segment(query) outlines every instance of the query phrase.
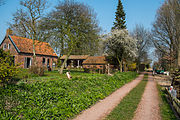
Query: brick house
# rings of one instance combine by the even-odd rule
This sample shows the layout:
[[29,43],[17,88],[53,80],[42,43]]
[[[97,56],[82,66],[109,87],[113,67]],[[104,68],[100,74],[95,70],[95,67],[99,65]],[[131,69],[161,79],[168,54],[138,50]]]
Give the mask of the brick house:
[[[82,68],[83,64],[83,61],[87,59],[89,56],[90,55],[70,55],[65,65],[65,68],[69,66],[71,67]],[[63,63],[66,57],[66,55],[64,55],[60,57],[61,62]]]
[[[3,50],[8,51],[13,55],[14,59],[14,63],[16,64],[20,64],[20,67],[23,68],[29,68],[33,63],[33,41],[34,40],[21,37],[10,35],[6,35],[4,39],[0,45],[0,48],[3,48]],[[54,51],[50,46],[48,43],[44,42],[40,42],[36,40],[35,41],[35,46],[36,56],[36,60],[37,64],[41,66],[41,65],[46,66],[50,66],[50,68],[55,67],[55,65],[57,61],[58,57],[56,53]]]

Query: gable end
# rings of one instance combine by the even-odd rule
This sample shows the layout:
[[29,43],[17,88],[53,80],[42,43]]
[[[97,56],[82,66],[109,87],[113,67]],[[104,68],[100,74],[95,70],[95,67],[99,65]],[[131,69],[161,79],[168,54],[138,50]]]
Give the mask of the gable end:
[[8,37],[17,51],[19,54],[20,52],[20,51],[17,47],[15,43],[13,41],[9,35],[8,36]]

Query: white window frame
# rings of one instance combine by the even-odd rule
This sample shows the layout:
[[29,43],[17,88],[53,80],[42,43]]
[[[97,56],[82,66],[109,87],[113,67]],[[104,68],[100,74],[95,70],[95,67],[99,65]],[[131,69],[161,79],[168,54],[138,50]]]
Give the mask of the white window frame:
[[8,44],[8,49],[12,48],[11,47],[11,44]]
[[4,51],[7,47],[6,43],[4,43],[3,48]]

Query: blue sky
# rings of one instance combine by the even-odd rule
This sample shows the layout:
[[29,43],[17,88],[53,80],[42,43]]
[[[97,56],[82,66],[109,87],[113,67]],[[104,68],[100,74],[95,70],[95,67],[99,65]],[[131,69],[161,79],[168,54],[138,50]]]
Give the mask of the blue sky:
[[[145,28],[151,29],[151,26],[154,20],[156,13],[157,9],[160,7],[164,0],[122,0],[123,6],[124,6],[124,10],[126,14],[126,20],[127,28],[130,32],[135,26],[135,24],[141,24],[145,26]],[[104,34],[105,33],[110,32],[112,26],[115,19],[115,14],[118,2],[118,0],[78,0],[76,1],[83,2],[93,8],[97,15],[97,19],[101,28],[102,28]],[[5,34],[8,27],[8,22],[11,22],[12,18],[12,14],[16,12],[16,10],[20,7],[19,2],[21,0],[3,0],[6,1],[6,4],[2,6],[0,6],[0,43],[4,38]],[[54,8],[52,7],[58,4],[58,0],[49,0],[50,6],[47,12]]]

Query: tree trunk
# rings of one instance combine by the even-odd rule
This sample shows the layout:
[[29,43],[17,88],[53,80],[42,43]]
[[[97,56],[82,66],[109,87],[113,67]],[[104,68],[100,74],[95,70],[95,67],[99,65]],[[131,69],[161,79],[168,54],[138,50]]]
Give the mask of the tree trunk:
[[126,65],[127,65],[125,61],[124,64],[124,72],[127,72],[127,68]]
[[180,39],[179,37],[178,46],[178,67],[180,70]]
[[62,65],[61,66],[60,70],[59,71],[60,74],[63,74],[63,72],[65,64],[67,61],[69,57],[71,52],[69,52],[64,61]]
[[140,67],[140,57],[139,55],[137,62],[137,71],[139,71]]
[[35,47],[35,43],[33,39],[33,63],[36,67],[36,60]]
[[119,63],[120,71],[121,73],[122,71],[122,64],[123,66],[122,59],[121,61],[117,55],[117,59]]

